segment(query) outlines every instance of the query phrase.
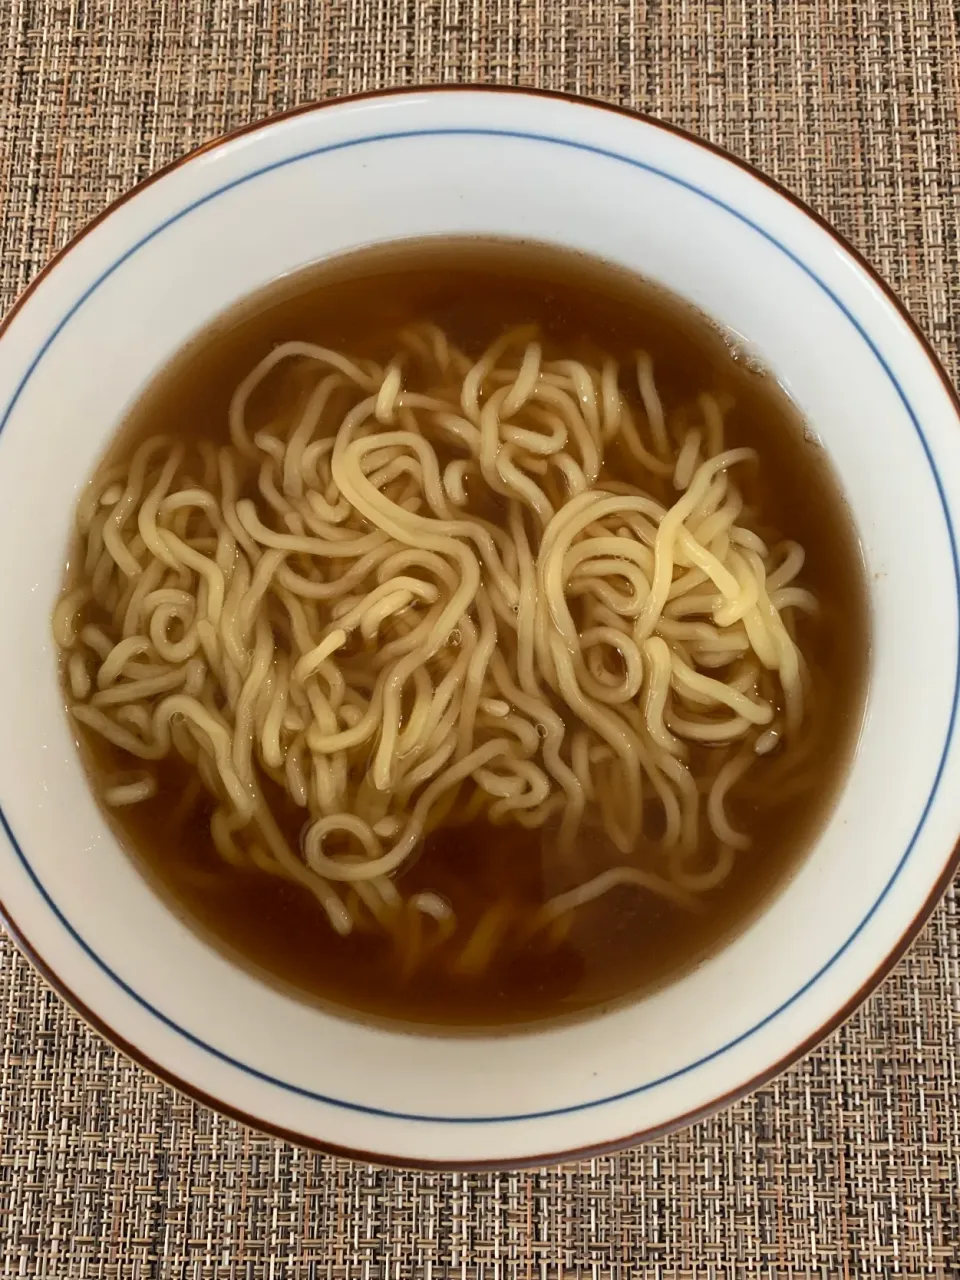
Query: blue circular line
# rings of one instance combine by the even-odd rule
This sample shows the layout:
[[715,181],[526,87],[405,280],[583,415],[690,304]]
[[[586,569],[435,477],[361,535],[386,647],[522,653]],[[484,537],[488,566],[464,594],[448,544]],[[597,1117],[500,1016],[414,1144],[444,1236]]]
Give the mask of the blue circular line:
[[[475,128],[441,128],[380,133],[310,149],[254,170],[198,198],[156,226],[106,268],[69,309],[36,352],[0,419],[1,434],[23,391],[47,351],[79,309],[101,285],[144,246],[193,211],[225,193],[263,175],[313,157],[375,143],[436,136],[496,137],[544,143],[609,159],[655,175],[708,201],[750,228],[789,259],[837,306],[877,359],[907,413],[921,443],[937,488],[949,539],[956,595],[960,606],[960,560],[945,491],[930,448],[914,410],[893,371],[866,329],[840,298],[806,263],[770,232],[731,205],[697,185],[657,167],[621,153],[561,137],[514,130]],[[218,1060],[257,1079],[304,1098],[367,1115],[408,1121],[468,1125],[536,1120],[579,1112],[642,1094],[696,1070],[740,1044],[774,1020],[812,988],[856,940],[876,914],[912,853],[932,806],[944,772],[956,724],[960,686],[960,636],[958,632],[958,654],[947,734],[931,789],[908,846],[873,906],[843,944],[796,992],[748,1030],[686,1066],[648,1082],[604,1097],[542,1111],[494,1116],[454,1116],[400,1112],[336,1098],[282,1080],[238,1060],[189,1032],[141,996],[98,956],[65,917],[35,873],[0,806],[0,823],[28,876],[52,912],[82,950],[127,995],[168,1028]]]

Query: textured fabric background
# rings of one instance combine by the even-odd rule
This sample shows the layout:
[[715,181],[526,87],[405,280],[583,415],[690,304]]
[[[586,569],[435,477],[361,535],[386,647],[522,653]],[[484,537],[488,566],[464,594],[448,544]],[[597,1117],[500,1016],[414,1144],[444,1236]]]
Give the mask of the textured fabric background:
[[[4,939],[0,951],[0,1277],[396,1280],[406,1277],[706,1277],[960,1276],[960,907],[954,892],[882,990],[830,1041],[779,1080],[716,1118],[643,1149],[543,1173],[459,1176],[379,1171],[321,1157],[258,1136],[180,1097],[125,1060],[75,1018]],[[415,81],[478,80],[553,86],[643,108],[692,129],[763,167],[833,221],[895,285],[956,375],[960,325],[960,41],[951,0],[676,0],[262,0],[0,0],[0,308],[5,308],[54,251],[106,203],[161,164],[225,129],[311,98]]]

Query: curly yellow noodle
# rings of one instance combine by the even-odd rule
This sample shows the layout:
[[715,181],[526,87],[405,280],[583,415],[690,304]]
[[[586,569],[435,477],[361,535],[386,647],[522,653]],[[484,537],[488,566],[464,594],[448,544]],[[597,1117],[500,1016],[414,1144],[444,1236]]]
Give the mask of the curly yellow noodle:
[[[438,824],[477,819],[550,831],[568,884],[521,927],[511,904],[495,903],[455,945],[454,969],[478,973],[517,930],[526,938],[618,887],[653,894],[689,910],[726,878],[750,839],[731,822],[726,805],[757,757],[796,740],[805,721],[804,669],[790,610],[815,611],[817,600],[802,586],[803,548],[789,541],[768,545],[749,524],[735,473],[754,453],[725,446],[724,402],[705,394],[679,418],[667,417],[648,354],[638,353],[632,389],[611,356],[588,362],[551,354],[531,327],[509,330],[473,360],[436,325],[403,328],[383,365],[308,342],[283,342],[257,363],[232,395],[225,446],[150,437],[93,479],[77,508],[78,568],[52,618],[76,721],[143,765],[103,789],[104,803],[120,807],[148,801],[158,790],[152,763],[173,754],[187,761],[213,799],[209,838],[222,861],[296,881],[315,894],[335,931],[382,930],[405,940],[407,969],[458,934],[456,915],[440,894],[424,890],[406,896],[400,875]],[[287,378],[297,379],[293,407],[254,431],[247,422],[250,399]],[[578,835],[587,821],[606,831],[620,861],[596,874],[577,862]],[[302,842],[291,848],[270,805],[278,787],[304,814]],[[611,448],[629,460],[635,480],[613,479],[606,469]],[[705,868],[694,859],[702,830],[710,830],[716,855]],[[717,763],[705,782],[694,762],[707,750]]]

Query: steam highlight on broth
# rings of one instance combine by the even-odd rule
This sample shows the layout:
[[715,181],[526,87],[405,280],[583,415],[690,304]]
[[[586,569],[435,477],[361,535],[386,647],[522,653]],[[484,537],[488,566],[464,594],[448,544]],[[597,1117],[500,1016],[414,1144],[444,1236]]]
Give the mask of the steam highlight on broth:
[[[556,340],[538,323],[504,326],[475,351],[433,318],[413,318],[380,335],[381,357],[299,338],[272,345],[239,379],[228,402],[226,437],[152,434],[100,468],[78,504],[76,561],[52,621],[72,716],[83,732],[108,742],[126,768],[103,779],[99,799],[118,814],[156,799],[166,761],[187,767],[183,809],[202,807],[220,867],[293,883],[312,896],[333,936],[378,938],[406,980],[434,965],[465,984],[510,952],[556,950],[600,900],[630,894],[680,913],[701,914],[755,842],[740,816],[758,802],[750,784],[766,770],[779,788],[802,787],[822,731],[801,633],[821,604],[805,581],[803,543],[764,525],[748,494],[764,478],[761,450],[729,440],[730,393],[702,386],[678,408],[662,399],[656,356],[643,346],[624,354]],[[536,900],[496,893],[463,918],[450,892],[409,876],[433,835],[476,825],[537,835],[544,873]]]

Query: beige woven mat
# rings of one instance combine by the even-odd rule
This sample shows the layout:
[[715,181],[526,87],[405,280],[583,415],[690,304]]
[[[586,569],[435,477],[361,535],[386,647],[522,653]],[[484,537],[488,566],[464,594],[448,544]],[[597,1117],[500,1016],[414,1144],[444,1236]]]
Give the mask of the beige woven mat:
[[[960,905],[952,894],[884,988],[829,1042],[776,1082],[718,1117],[642,1150],[545,1173],[461,1176],[382,1172],[306,1153],[250,1133],[171,1092],[124,1059],[78,1021],[5,941],[0,954],[0,1277],[395,1280],[405,1277],[641,1277],[960,1276]],[[300,0],[0,0],[0,307],[5,307],[55,250],[104,204],[172,157],[228,127],[311,98],[390,84],[451,79],[530,83],[590,94],[664,115],[758,163],[830,218],[896,286],[956,374],[960,309],[957,227],[960,214],[960,48],[951,0],[729,0]]]

